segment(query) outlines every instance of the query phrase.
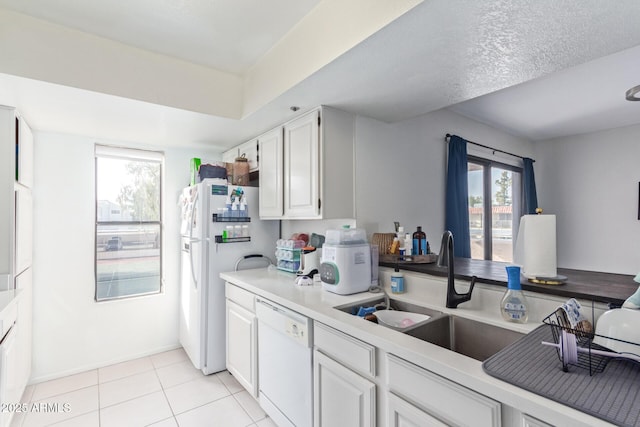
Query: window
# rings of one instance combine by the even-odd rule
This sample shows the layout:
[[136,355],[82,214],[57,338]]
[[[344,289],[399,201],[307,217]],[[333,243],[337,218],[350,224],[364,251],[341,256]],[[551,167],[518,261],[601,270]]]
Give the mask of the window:
[[95,145],[96,220],[95,237],[95,277],[96,281],[95,296],[96,301],[101,301],[157,293],[161,291],[162,266],[161,262],[162,222],[161,190],[163,157],[163,153]]
[[484,159],[468,156],[469,221],[471,244],[471,258],[476,259],[483,259],[507,262],[513,262],[513,242],[519,226],[519,220],[522,210],[522,169],[512,166]]

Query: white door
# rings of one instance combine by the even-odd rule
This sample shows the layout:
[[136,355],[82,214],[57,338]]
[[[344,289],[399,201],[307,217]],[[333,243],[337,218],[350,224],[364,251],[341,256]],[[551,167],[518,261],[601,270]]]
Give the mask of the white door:
[[[319,187],[320,179],[319,110],[315,110],[289,123],[284,126],[284,216],[288,218],[318,218],[320,213],[320,200]],[[339,191],[337,188],[331,191]]]
[[446,425],[427,413],[412,405],[395,395],[391,393],[387,396],[389,397],[388,406],[388,427],[446,427]]
[[315,349],[314,354],[314,427],[350,426],[359,427],[375,426],[376,412],[375,402],[376,398],[375,384],[352,371],[319,351]]
[[16,213],[15,234],[15,272],[18,274],[31,266],[32,260],[33,224],[33,206],[31,190],[23,188],[18,188],[15,192]]
[[201,289],[202,291],[201,258],[201,254],[203,242],[199,240],[186,238],[181,238],[181,274],[180,323],[179,336],[180,342],[183,347],[196,368],[201,369],[203,364],[202,355],[202,304]]
[[283,145],[282,128],[279,127],[259,137],[260,166],[259,175],[260,184],[259,189],[259,214],[261,218],[281,218],[283,213]]
[[228,370],[241,385],[251,393],[254,397],[258,398],[257,383],[257,345],[256,326],[257,322],[256,315],[227,299],[226,304],[226,322],[227,326],[226,353],[227,361],[226,365]]
[[226,163],[234,163],[234,162],[237,156],[238,158],[239,148],[235,147],[222,153],[222,161]]
[[17,179],[19,183],[29,188],[33,188],[33,138],[32,131],[24,120],[20,116],[19,121],[18,135],[19,139],[18,150],[18,175]]
[[18,303],[18,310],[16,323],[19,327],[16,339],[17,352],[20,356],[18,361],[19,365],[16,374],[16,380],[20,396],[27,385],[31,374],[32,354],[32,326],[33,320],[32,269],[28,268],[15,278],[15,288],[23,293]]
[[[0,346],[0,399],[3,404],[18,403],[21,397],[21,392],[18,382],[18,375],[19,357],[20,357],[16,343],[17,330],[19,326],[17,322],[2,339]],[[7,411],[0,411],[0,426],[8,426],[14,413]]]
[[243,156],[248,160],[249,166],[250,171],[257,171],[259,168],[259,155],[258,157],[259,150],[258,143],[258,139],[253,139],[249,141],[240,145],[239,148],[239,156]]

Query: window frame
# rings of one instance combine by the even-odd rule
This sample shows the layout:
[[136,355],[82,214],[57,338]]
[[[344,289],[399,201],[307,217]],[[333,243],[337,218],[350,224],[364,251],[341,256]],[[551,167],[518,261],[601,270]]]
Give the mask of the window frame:
[[[474,155],[467,155],[467,168],[470,163],[481,165],[483,173],[483,222],[482,226],[483,232],[483,238],[484,260],[492,260],[493,256],[493,235],[492,198],[492,190],[491,168],[495,167],[520,174],[519,198],[518,203],[512,203],[512,217],[514,234],[512,238],[514,246],[519,222],[524,210],[524,200],[523,196],[524,188],[524,168],[510,164],[489,159]],[[511,198],[516,198],[514,193]]]
[[[164,294],[163,234],[164,228],[164,205],[163,201],[164,185],[164,152],[134,148],[105,145],[96,143],[94,147],[94,246],[94,302],[99,303],[110,302],[127,299]],[[98,298],[98,228],[102,225],[158,225],[159,283],[158,290],[106,298]],[[99,158],[108,158],[144,162],[155,163],[159,164],[159,217],[157,221],[98,221],[99,206],[98,193],[98,162]]]

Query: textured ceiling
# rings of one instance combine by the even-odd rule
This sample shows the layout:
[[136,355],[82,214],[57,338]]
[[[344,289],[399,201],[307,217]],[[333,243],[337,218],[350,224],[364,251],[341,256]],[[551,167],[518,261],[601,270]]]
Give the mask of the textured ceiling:
[[0,0],[0,7],[137,47],[232,73],[242,74],[253,65],[303,17],[321,0],[96,0]]
[[[636,0],[619,0],[615,7],[603,0],[476,1],[466,0],[428,0],[419,5],[300,83],[271,101],[263,108],[241,121],[226,120],[113,97],[57,87],[51,93],[57,100],[45,100],[46,86],[40,85],[38,90],[27,90],[28,82],[7,78],[7,84],[0,83],[0,102],[3,89],[29,112],[40,129],[73,133],[84,132],[105,138],[161,143],[204,143],[221,147],[229,147],[253,136],[290,117],[289,105],[299,105],[304,110],[320,104],[330,105],[389,122],[403,120],[445,107],[506,130],[534,140],[619,126],[624,115],[624,125],[640,122],[640,114],[630,108],[640,106],[623,100],[624,91],[640,81],[631,83],[640,67],[636,46],[640,46],[640,3]],[[14,0],[17,4],[50,3],[42,0]],[[152,44],[156,50],[164,47],[159,41]]]
[[458,113],[531,140],[542,140],[632,125],[640,123],[640,102],[631,102],[624,99],[627,89],[640,84],[640,45],[626,50],[610,55],[537,79],[492,93],[455,105],[451,109]]

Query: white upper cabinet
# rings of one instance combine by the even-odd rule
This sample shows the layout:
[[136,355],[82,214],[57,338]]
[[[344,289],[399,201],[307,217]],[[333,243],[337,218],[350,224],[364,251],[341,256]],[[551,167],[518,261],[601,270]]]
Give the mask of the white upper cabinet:
[[259,172],[259,203],[260,217],[265,219],[274,218],[281,218],[283,214],[283,136],[282,126],[264,134],[258,138],[259,144],[259,150],[261,154],[261,168]]
[[255,138],[246,142],[238,147],[240,157],[244,157],[248,160],[250,172],[257,171],[259,168],[259,143],[257,138]]
[[319,173],[320,159],[319,137],[320,129],[320,111],[316,110],[284,125],[284,217],[289,218],[313,218],[320,217],[321,202],[320,197]]
[[29,188],[33,188],[33,136],[31,130],[25,121],[21,117],[17,117],[18,123],[17,127],[18,137],[18,143],[17,152],[18,156],[17,161],[17,181],[21,184]]
[[32,262],[33,228],[33,204],[31,191],[18,188],[15,192],[15,223],[14,227],[15,255],[15,274],[19,274],[31,266]]
[[[282,156],[282,169],[277,166],[281,156],[275,144],[269,147],[260,144],[260,187],[267,186],[268,190],[260,200],[260,218],[305,219],[354,218],[355,214],[354,203],[354,115],[328,107],[322,107],[305,114],[283,125]],[[274,203],[283,208],[274,210]],[[281,184],[276,181],[281,178]]]
[[239,147],[235,147],[222,153],[222,161],[228,163],[233,163],[238,156],[239,154]]
[[222,161],[228,163],[234,163],[237,157],[245,157],[249,163],[250,173],[259,170],[259,143],[258,138],[254,138],[238,146],[232,148],[222,153]]
[[22,119],[14,108],[0,106],[0,205],[4,206],[0,213],[0,274],[7,273],[14,275],[29,266],[31,262],[31,243],[32,229],[31,190],[33,186],[33,135],[26,122]]

